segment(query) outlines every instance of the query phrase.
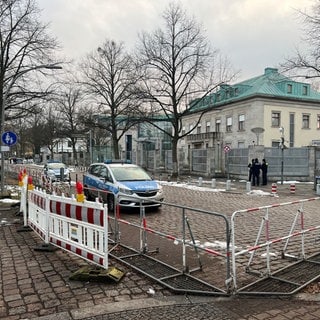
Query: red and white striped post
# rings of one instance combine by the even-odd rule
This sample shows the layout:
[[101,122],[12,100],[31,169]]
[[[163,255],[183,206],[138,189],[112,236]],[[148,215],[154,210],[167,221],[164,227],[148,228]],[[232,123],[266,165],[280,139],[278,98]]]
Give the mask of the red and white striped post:
[[291,194],[295,194],[296,189],[295,184],[290,184],[290,192]]
[[277,184],[276,183],[272,183],[272,189],[271,190],[272,194],[276,194],[277,192]]

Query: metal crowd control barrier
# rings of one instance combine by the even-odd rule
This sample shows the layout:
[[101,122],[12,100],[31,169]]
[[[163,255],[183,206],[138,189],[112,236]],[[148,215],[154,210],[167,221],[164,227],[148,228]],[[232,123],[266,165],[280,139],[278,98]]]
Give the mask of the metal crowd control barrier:
[[[109,212],[109,227],[114,238],[109,238],[110,249],[108,254],[115,258],[166,286],[176,291],[193,292],[208,294],[224,294],[229,292],[229,285],[232,281],[230,277],[230,234],[229,221],[226,216],[222,214],[164,202],[156,202],[163,208],[152,213],[156,215],[161,212],[173,211],[173,216],[179,216],[177,225],[173,224],[167,229],[165,225],[154,224],[148,215],[150,208],[148,208],[149,200],[131,196],[131,198],[140,204],[136,207],[120,207],[117,196],[113,194],[114,198],[114,212]],[[97,196],[96,201],[107,198],[107,191],[84,187],[87,191],[92,190]],[[210,239],[219,239],[223,246],[217,249],[204,245]],[[199,236],[199,230],[203,229],[203,225],[208,225],[212,225],[212,231],[203,236]],[[178,279],[187,276],[179,285],[179,289],[175,288],[172,283],[168,284],[170,278]],[[197,274],[197,278],[205,284],[194,283],[195,279],[191,274]],[[214,290],[210,282],[218,280],[219,284],[215,283]],[[217,223],[209,223],[210,219],[220,221]],[[178,259],[178,264],[172,261]],[[157,238],[150,240],[151,236]],[[130,214],[126,214],[129,209]],[[130,213],[135,210],[134,214]]]
[[[115,219],[119,236],[116,246],[121,245],[137,251],[141,255],[147,256],[164,264],[173,266],[172,261],[172,255],[181,262],[180,267],[174,265],[180,275],[192,274],[196,273],[198,278],[209,284],[217,279],[209,270],[211,267],[217,273],[225,272],[224,276],[220,274],[219,285],[215,284],[219,288],[215,293],[220,290],[224,293],[229,292],[229,286],[232,281],[230,274],[230,233],[229,222],[226,216],[220,213],[207,211],[190,207],[163,202],[158,202],[162,207],[161,211],[174,211],[174,216],[180,216],[178,225],[174,225],[174,231],[171,227],[167,228],[163,225],[160,226],[149,217],[144,203],[149,201],[140,199],[140,205],[137,212],[140,215],[128,215],[124,218],[120,210],[118,203],[116,203],[116,214],[109,219]],[[205,242],[209,239],[220,239],[223,246],[217,249],[206,246]],[[219,222],[212,223],[212,233],[209,232],[201,236],[199,230],[203,229],[203,223],[207,225],[210,220],[219,220]],[[142,262],[138,262],[138,267],[139,271],[150,276],[149,264],[147,261],[145,270]],[[161,253],[159,249],[160,238],[167,242],[163,247],[164,252]],[[156,276],[152,278],[165,285],[155,270]],[[129,228],[137,230],[138,232],[128,232]],[[151,241],[148,236],[156,237],[156,240]],[[204,256],[206,256],[206,268],[203,263]],[[170,275],[164,275],[163,278],[168,279]],[[128,264],[134,264],[132,258]],[[121,261],[126,263],[126,257]],[[223,283],[223,288],[220,287],[220,283]],[[161,214],[152,212],[154,215]],[[158,268],[155,264],[154,269]],[[133,238],[135,233],[136,239]],[[156,247],[154,251],[152,247]],[[177,247],[181,247],[180,251]],[[192,286],[190,283],[190,291]]]
[[[237,265],[244,267],[247,273],[256,274],[260,276],[270,276],[272,272],[272,262],[275,266],[273,271],[282,267],[286,264],[285,262],[279,263],[277,257],[294,259],[296,260],[305,259],[307,249],[309,255],[317,251],[315,244],[319,239],[319,234],[311,234],[320,229],[320,219],[318,214],[312,209],[308,211],[308,219],[306,219],[305,208],[306,204],[312,201],[319,201],[320,197],[305,199],[290,202],[282,203],[235,211],[232,215],[231,220],[231,239],[232,261],[232,269],[233,287],[236,292],[239,288],[237,270]],[[256,257],[258,251],[263,252],[260,257]],[[242,239],[247,238],[246,242],[240,240],[240,233]],[[252,229],[247,229],[249,224]],[[254,233],[257,235],[254,240]],[[250,220],[250,224],[246,223]],[[242,236],[246,233],[246,237]],[[308,239],[305,238],[309,235]]]
[[84,201],[84,203],[77,202],[75,198],[66,198],[62,196],[50,195],[41,190],[36,189],[28,191],[28,224],[44,241],[44,245],[47,246],[51,244],[81,257],[90,262],[108,269],[108,214],[106,206],[98,202],[94,202]]

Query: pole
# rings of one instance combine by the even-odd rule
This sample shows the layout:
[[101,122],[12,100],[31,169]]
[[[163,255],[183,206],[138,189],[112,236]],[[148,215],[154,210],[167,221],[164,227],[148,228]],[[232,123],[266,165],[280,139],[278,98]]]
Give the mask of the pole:
[[284,181],[283,176],[284,172],[283,174],[284,168],[284,149],[282,145],[281,150],[281,185],[283,185],[283,179]]
[[[1,193],[5,192],[4,191],[4,183],[5,179],[4,174],[4,154],[2,140],[0,145],[1,149],[1,168],[0,166],[1,174],[1,178],[0,176],[1,182]],[[1,136],[4,130],[4,126],[5,114],[4,109],[5,111],[5,107],[6,101],[5,103],[6,97],[3,98],[1,117],[1,118],[0,132]]]
[[227,152],[227,177],[228,181],[230,178],[229,163],[229,152]]
[[92,161],[92,157],[93,159],[92,155],[93,157],[92,152],[92,130],[90,130],[89,133],[89,146],[90,162],[91,165]]
[[283,185],[284,176],[283,178],[284,172],[284,128],[282,127],[280,128],[281,136],[281,146],[280,144],[281,150],[281,185]]

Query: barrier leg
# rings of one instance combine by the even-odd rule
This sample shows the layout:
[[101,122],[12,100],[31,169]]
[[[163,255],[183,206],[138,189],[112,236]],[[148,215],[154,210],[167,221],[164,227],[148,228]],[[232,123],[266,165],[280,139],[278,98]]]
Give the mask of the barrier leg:
[[28,221],[27,202],[27,177],[26,175],[23,179],[23,184],[21,187],[20,209],[20,211],[23,215],[23,218],[24,222],[23,227],[18,229],[17,231],[20,232],[25,232],[32,231],[32,227],[31,229],[28,225]]

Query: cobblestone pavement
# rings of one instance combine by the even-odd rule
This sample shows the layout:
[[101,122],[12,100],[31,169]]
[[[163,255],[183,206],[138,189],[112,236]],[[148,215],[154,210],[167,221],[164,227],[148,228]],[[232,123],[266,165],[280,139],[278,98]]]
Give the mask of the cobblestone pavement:
[[[246,297],[242,296],[230,297],[214,297],[190,295],[177,295],[142,275],[111,259],[109,264],[117,267],[125,272],[125,276],[119,283],[111,282],[105,283],[73,281],[69,279],[71,274],[87,263],[80,258],[71,255],[61,250],[50,252],[33,250],[41,244],[41,239],[33,232],[29,232],[21,226],[22,221],[17,221],[13,211],[13,219],[0,226],[0,319],[16,320],[23,319],[58,320],[85,319],[89,320],[122,319],[255,319],[320,319],[320,293],[316,292],[312,294],[300,293],[293,296],[281,298],[277,297]],[[246,190],[243,184],[233,183],[232,188],[233,196],[220,194],[222,201],[221,208],[225,205],[225,212],[232,212],[243,205],[245,208],[248,203],[240,203],[241,197],[245,197]],[[314,197],[316,193],[311,185],[300,185],[294,195],[290,193],[289,186],[283,186],[278,189],[280,201],[284,201]],[[167,188],[173,197],[181,199],[193,192],[193,199],[189,199],[195,206],[199,205],[206,206],[204,195],[195,190],[187,192],[182,188],[177,188],[172,195],[172,186]],[[268,203],[267,199],[261,199],[252,204]]]

